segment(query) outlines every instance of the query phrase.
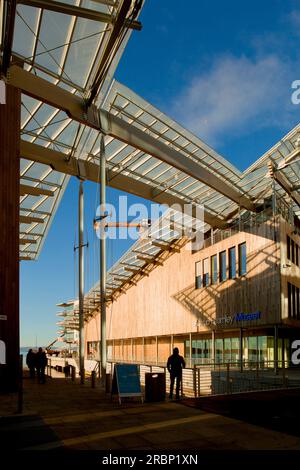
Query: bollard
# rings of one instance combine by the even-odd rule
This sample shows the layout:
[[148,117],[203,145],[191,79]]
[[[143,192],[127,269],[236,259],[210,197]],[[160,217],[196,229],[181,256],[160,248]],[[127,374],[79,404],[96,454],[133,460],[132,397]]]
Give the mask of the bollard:
[[76,377],[76,367],[74,366],[70,366],[72,367],[71,372],[71,378],[73,382],[75,381]]
[[91,384],[92,388],[95,388],[96,386],[96,371],[92,371],[91,378]]

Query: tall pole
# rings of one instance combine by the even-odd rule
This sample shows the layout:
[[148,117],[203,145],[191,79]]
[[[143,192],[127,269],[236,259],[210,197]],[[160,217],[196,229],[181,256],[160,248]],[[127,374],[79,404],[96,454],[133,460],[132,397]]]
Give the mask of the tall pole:
[[84,202],[83,181],[80,181],[79,192],[78,216],[79,224],[79,244],[78,248],[79,252],[79,357],[80,379],[81,384],[84,384],[85,377],[84,364]]
[[[106,333],[106,242],[104,229],[103,225],[100,225],[100,298],[101,338],[101,378],[102,384],[105,388],[106,380],[106,364],[107,356]],[[100,199],[101,215],[105,218],[106,190],[106,160],[105,151],[104,136],[101,134],[100,149]]]

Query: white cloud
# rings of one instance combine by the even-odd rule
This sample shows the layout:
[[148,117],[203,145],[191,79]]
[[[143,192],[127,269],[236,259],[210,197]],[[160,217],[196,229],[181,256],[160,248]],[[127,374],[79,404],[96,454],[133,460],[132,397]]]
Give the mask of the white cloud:
[[291,24],[294,29],[294,32],[298,35],[300,34],[299,30],[300,24],[300,11],[298,10],[293,10],[289,15],[289,17],[288,18]]
[[[178,96],[172,105],[172,114],[188,128],[195,132],[198,136],[212,145],[221,145],[227,135],[247,134],[256,129],[268,126],[281,126],[289,120],[290,113],[295,111],[291,104],[291,82],[298,77],[293,73],[293,68],[288,61],[283,60],[275,55],[270,54],[262,57],[251,59],[246,57],[224,56],[217,58],[207,72],[195,75]],[[295,65],[295,72],[299,70]]]

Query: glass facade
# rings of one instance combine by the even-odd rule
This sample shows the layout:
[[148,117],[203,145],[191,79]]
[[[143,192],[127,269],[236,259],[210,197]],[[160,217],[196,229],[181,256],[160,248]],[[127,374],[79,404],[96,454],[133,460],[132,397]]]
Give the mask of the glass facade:
[[[263,336],[247,336],[243,337],[243,360],[246,365],[256,365],[257,363],[262,367],[274,367],[274,340],[273,336],[261,335]],[[240,358],[240,338],[237,336],[225,338],[215,338],[215,363],[233,363],[238,365]],[[208,364],[213,362],[212,346],[213,347],[212,339],[192,339],[192,362],[195,364]],[[289,340],[284,340],[278,339],[278,359],[280,368],[282,353],[284,356],[284,360],[288,362],[289,352]],[[189,357],[189,339],[185,343],[185,355],[188,360]],[[284,352],[281,351],[283,346]]]

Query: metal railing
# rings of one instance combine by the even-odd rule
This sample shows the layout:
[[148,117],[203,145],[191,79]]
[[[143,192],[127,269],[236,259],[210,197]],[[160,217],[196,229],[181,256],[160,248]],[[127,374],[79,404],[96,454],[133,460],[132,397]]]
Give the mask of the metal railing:
[[[187,367],[183,370],[181,387],[183,396],[190,397],[195,397],[224,394],[239,393],[244,392],[285,388],[300,387],[300,370],[294,370],[290,368],[286,368],[287,362],[277,361],[243,361],[242,366],[240,362],[213,362],[205,364],[196,364],[192,367]],[[166,388],[168,391],[170,384],[170,377],[165,364],[143,363],[135,361],[117,359],[108,361],[108,373],[112,374],[113,366],[116,362],[139,364],[140,378],[142,386],[145,385],[145,374],[148,372],[154,373],[163,372],[166,378]]]

